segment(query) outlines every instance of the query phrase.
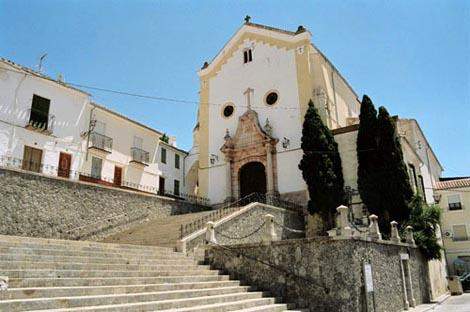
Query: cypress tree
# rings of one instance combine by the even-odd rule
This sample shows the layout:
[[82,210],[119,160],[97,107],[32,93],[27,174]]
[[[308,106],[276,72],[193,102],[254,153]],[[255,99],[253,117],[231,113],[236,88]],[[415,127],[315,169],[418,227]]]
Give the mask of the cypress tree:
[[301,147],[304,153],[299,165],[303,178],[307,185],[310,198],[308,205],[309,214],[318,214],[321,218],[323,222],[323,231],[329,230],[335,226],[335,221],[334,217],[338,206],[344,203],[345,198],[344,191],[344,183],[342,171],[341,160],[338,150],[338,146],[329,128],[324,125],[311,99],[305,117],[302,132]]
[[378,215],[380,218],[383,214],[383,207],[381,207],[381,195],[377,185],[378,170],[380,166],[378,157],[377,156],[377,112],[371,99],[366,95],[364,95],[361,104],[359,119],[360,120],[357,141],[358,178],[358,190],[364,204],[370,213]]
[[379,110],[377,126],[377,158],[380,164],[377,172],[378,176],[375,182],[378,188],[378,192],[380,199],[379,208],[385,212],[379,219],[379,224],[382,224],[382,231],[388,233],[390,229],[389,222],[395,219],[400,225],[409,220],[410,216],[410,209],[409,204],[413,196],[413,192],[410,183],[405,163],[404,163],[402,150],[396,128],[396,123],[390,116],[388,112],[384,107],[380,107]]

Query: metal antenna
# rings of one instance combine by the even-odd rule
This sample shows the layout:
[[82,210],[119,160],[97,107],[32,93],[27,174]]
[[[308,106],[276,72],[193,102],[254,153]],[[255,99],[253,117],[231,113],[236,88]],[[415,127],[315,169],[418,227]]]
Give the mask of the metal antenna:
[[44,53],[39,59],[38,71],[41,72],[42,72],[42,68],[43,62],[47,55],[47,53]]

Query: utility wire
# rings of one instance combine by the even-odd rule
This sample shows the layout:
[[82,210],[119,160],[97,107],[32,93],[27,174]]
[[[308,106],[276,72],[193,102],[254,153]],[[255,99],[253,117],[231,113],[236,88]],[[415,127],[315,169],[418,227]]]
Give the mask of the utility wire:
[[[174,98],[159,96],[148,95],[130,92],[111,89],[88,85],[71,82],[66,82],[62,83],[55,80],[42,74],[33,72],[25,71],[26,72],[4,68],[1,68],[4,70],[21,74],[32,76],[42,76],[46,78],[54,81],[65,86],[71,86],[79,88],[84,88],[104,92],[134,97],[142,98],[159,101],[164,101],[178,103],[191,104],[202,105],[223,106],[228,103],[216,103],[204,102]],[[285,107],[273,106],[268,108],[271,109],[294,110],[300,110],[300,107]],[[269,107],[265,106],[254,106],[252,105],[249,107],[254,108],[265,109]],[[250,106],[244,105],[236,105],[239,107],[243,107],[247,108]]]

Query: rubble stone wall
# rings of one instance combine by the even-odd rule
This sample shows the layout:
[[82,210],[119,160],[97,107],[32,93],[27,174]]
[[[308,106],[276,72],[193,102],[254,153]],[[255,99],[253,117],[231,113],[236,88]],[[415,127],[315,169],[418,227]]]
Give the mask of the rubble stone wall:
[[[391,312],[404,310],[404,295],[400,262],[402,255],[408,254],[413,293],[417,304],[429,301],[429,281],[426,262],[416,248],[401,244],[370,242],[362,240],[334,240],[330,238],[308,238],[274,242],[268,245],[258,244],[250,244],[227,246],[212,246],[206,250],[206,259],[213,267],[224,271],[239,279],[282,298],[284,302],[298,304],[297,308],[308,308],[312,311],[360,312],[364,311]],[[363,269],[364,263],[370,263],[372,268],[373,286],[374,292],[366,296]]]

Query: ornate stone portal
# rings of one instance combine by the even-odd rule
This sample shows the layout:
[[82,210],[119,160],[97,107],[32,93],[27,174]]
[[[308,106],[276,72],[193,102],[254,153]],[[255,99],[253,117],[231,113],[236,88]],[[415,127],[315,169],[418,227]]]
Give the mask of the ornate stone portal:
[[[278,139],[271,137],[271,128],[268,119],[266,125],[266,131],[262,129],[259,123],[257,112],[251,109],[250,105],[248,105],[248,110],[240,117],[235,135],[232,138],[227,130],[225,137],[225,142],[221,149],[225,156],[227,167],[227,200],[237,199],[247,194],[246,186],[242,194],[240,186],[241,182],[240,179],[240,172],[243,166],[252,163],[259,163],[263,165],[265,169],[266,180],[266,194],[278,194],[277,179],[277,171],[276,148]],[[254,178],[258,175],[253,173],[252,177]],[[250,181],[256,184],[257,181]],[[263,181],[258,182],[263,184]]]

